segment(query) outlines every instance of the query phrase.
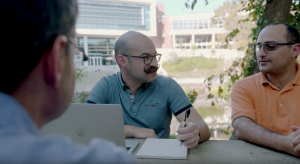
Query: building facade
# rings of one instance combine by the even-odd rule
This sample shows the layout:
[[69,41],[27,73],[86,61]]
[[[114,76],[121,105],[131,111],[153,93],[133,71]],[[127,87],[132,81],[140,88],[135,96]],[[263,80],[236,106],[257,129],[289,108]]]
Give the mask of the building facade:
[[[154,0],[79,0],[79,14],[76,26],[77,38],[78,47],[82,49],[90,58],[88,62],[84,62],[84,66],[99,66],[114,65],[116,64],[114,56],[114,46],[116,41],[119,36],[130,30],[137,31],[142,33],[150,37],[154,43],[157,49],[165,49],[174,50],[178,49],[191,50],[197,50],[201,56],[209,57],[214,52],[219,52],[223,53],[217,57],[226,56],[227,50],[222,50],[221,41],[218,41],[219,35],[225,33],[224,22],[216,20],[217,24],[213,25],[211,23],[211,19],[214,15],[214,13],[199,13],[175,16],[166,16],[164,12],[164,4],[156,4]],[[78,54],[75,63],[78,66],[83,65]],[[235,52],[229,51],[230,55],[237,53]]]
[[[114,45],[117,38],[124,33],[130,30],[138,31],[148,36],[157,36],[156,25],[156,7],[155,0],[105,0],[107,1],[99,0],[78,0],[79,10],[79,14],[76,25],[77,39],[78,47],[84,50],[84,52],[90,57],[89,61],[85,63],[85,65],[94,66],[98,66],[115,64],[114,57]],[[81,65],[79,61],[77,65]]]

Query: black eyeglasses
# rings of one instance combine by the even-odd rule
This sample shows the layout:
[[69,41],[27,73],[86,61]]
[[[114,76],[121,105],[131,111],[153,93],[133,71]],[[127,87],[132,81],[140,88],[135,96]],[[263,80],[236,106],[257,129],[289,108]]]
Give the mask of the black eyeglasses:
[[145,56],[132,56],[124,54],[121,55],[125,56],[128,57],[128,56],[137,58],[144,59],[144,64],[147,64],[148,65],[152,63],[154,56],[156,60],[158,62],[159,62],[161,57],[161,54],[155,54],[157,55],[153,56],[146,54],[141,54],[143,55],[147,55]]
[[270,42],[267,42],[263,44],[258,43],[252,44],[253,47],[256,52],[258,53],[261,49],[263,46],[264,51],[268,52],[273,51],[276,49],[277,45],[293,45],[297,43],[278,43],[274,41]]
[[82,54],[83,60],[84,61],[88,61],[89,58],[88,57],[85,53],[84,50],[80,48],[75,44],[71,41],[69,37],[67,37],[68,41],[71,45],[75,47],[75,55],[76,53],[76,52],[80,54]]

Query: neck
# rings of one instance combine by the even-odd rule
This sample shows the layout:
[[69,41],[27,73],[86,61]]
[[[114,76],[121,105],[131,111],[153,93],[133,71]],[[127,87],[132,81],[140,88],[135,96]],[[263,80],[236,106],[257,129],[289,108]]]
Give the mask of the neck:
[[284,70],[280,73],[276,74],[267,73],[267,75],[266,75],[268,80],[279,89],[281,90],[289,83],[293,80],[296,74],[297,70],[294,64],[293,67],[289,68],[288,68]]
[[122,71],[121,76],[123,81],[128,88],[129,86],[129,88],[134,96],[138,90],[143,83],[144,82],[141,82],[135,79],[131,76],[128,74],[124,72],[124,74]]
[[29,77],[22,82],[19,86],[12,94],[12,95],[23,107],[37,126],[39,128],[40,128],[45,124],[51,120],[53,108],[54,109],[56,110],[56,107],[52,105],[55,104],[55,99],[53,99],[53,93],[40,81],[43,79],[41,79],[36,76],[34,77]]

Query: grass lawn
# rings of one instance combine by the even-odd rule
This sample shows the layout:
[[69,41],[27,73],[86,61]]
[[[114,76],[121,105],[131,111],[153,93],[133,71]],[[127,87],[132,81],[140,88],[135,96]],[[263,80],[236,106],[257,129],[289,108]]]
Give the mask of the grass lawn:
[[180,58],[176,60],[176,62],[167,61],[163,62],[163,68],[167,71],[168,75],[174,78],[187,78],[206,77],[210,76],[213,74],[219,74],[223,69],[224,61],[221,59],[210,58],[200,57],[186,57],[184,58]]

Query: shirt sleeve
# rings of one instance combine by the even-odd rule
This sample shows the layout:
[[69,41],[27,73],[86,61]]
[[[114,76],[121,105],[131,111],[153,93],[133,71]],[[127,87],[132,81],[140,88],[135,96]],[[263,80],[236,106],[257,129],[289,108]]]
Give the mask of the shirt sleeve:
[[86,101],[86,103],[91,103],[102,104],[106,104],[108,103],[109,95],[109,86],[106,78],[102,78],[93,88],[88,97]]
[[231,97],[232,115],[231,117],[233,121],[234,122],[236,118],[242,117],[246,117],[250,119],[255,122],[256,122],[256,114],[253,99],[251,95],[250,86],[244,81],[238,81],[233,85],[231,93]]
[[169,107],[173,114],[176,116],[183,112],[192,107],[192,106],[188,98],[181,87],[175,80],[171,79],[169,80],[168,89],[169,93],[168,94],[168,101]]
[[35,138],[26,142],[23,142],[19,145],[23,148],[19,150],[15,150],[18,155],[14,160],[10,159],[12,161],[8,163],[35,163],[68,164],[80,163],[84,164],[86,163],[97,164],[104,163],[111,164],[120,163],[133,164],[137,163],[136,159],[132,155],[128,154],[126,150],[122,147],[117,147],[114,143],[98,138],[92,139],[88,145],[77,144],[73,142],[68,138],[64,136],[58,135],[50,135],[50,136]]

